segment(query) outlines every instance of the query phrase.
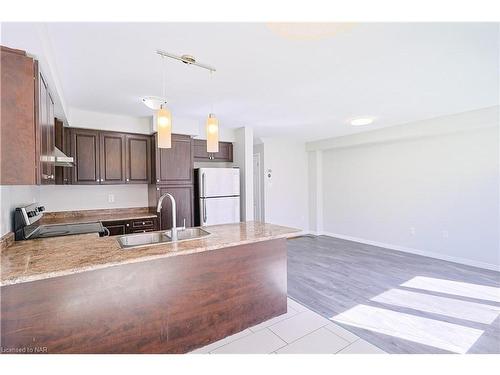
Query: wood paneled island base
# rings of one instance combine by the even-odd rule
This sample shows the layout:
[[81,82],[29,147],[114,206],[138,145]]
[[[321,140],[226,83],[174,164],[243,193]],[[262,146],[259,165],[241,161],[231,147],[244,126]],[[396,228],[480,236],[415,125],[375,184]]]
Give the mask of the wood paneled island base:
[[224,248],[217,250],[120,265],[79,273],[1,287],[1,340],[2,352],[92,353],[185,353],[213,342],[279,315],[287,312],[287,268],[286,239],[283,238]]

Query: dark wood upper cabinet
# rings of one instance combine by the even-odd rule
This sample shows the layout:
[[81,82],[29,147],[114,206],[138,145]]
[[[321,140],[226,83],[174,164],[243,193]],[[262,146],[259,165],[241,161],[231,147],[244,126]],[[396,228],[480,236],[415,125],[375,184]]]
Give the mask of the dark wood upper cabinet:
[[72,183],[75,184],[98,184],[100,181],[100,172],[99,174],[100,165],[99,156],[100,158],[99,145],[99,132],[95,130],[77,129],[71,129],[71,154],[74,158],[75,164],[73,168]]
[[29,185],[34,184],[53,184],[55,180],[54,124],[54,102],[46,81],[39,70],[37,61],[26,55],[25,51],[17,50],[1,46],[1,173],[1,184]]
[[72,176],[64,183],[81,184],[124,184],[135,183],[148,184],[151,180],[151,136],[146,135],[73,128],[67,128],[70,134],[70,149],[68,153],[75,158],[75,165],[72,169]]
[[[171,193],[176,202],[176,218],[178,227],[183,226],[185,221],[186,227],[191,227],[193,224],[193,185],[180,186],[178,185],[170,185],[166,186],[158,186],[156,189],[156,201],[162,195],[166,193]],[[171,203],[169,199],[165,198],[162,203],[162,208],[160,218],[160,222],[161,230],[170,229],[172,226],[172,220]]]
[[126,147],[125,134],[114,132],[100,132],[99,136],[100,146],[99,148],[100,152],[100,184],[121,184],[126,182]]
[[32,185],[36,183],[38,161],[36,156],[35,125],[35,64],[33,59],[27,56],[25,52],[1,46],[1,88],[0,92],[1,96],[0,159],[1,163],[0,185]]
[[54,103],[47,84],[46,81],[41,72],[38,72],[38,79],[37,83],[38,87],[37,104],[37,134],[36,134],[38,145],[38,153],[40,169],[40,174],[38,182],[42,184],[55,184],[55,151],[54,153],[55,142]]
[[172,147],[169,149],[161,149],[156,147],[156,140],[155,143],[155,156],[156,166],[155,170],[156,174],[155,179],[157,184],[167,184],[171,185],[176,184],[193,184],[193,161],[192,140],[190,136],[173,134],[172,137]]
[[197,161],[206,161],[210,160],[210,155],[207,151],[207,144],[205,140],[194,139],[193,141],[193,145],[194,159]]
[[144,135],[126,134],[126,183],[138,183],[145,184],[150,182],[151,174],[151,137]]
[[229,142],[219,142],[219,152],[213,154],[213,160],[229,162],[233,162],[233,144]]
[[233,162],[233,144],[230,142],[219,142],[219,152],[215,153],[207,153],[207,144],[206,140],[197,139],[193,140],[194,161],[210,161]]

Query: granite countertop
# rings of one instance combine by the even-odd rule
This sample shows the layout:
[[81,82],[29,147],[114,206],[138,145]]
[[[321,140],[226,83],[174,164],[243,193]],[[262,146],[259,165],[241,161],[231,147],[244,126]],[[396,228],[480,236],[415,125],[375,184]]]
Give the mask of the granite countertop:
[[90,210],[72,211],[52,212],[44,213],[44,214],[40,221],[40,225],[57,224],[62,224],[85,223],[111,221],[130,220],[146,218],[153,218],[158,216],[155,212],[151,212],[149,208],[145,207],[143,208],[130,208],[110,209]]
[[1,275],[0,286],[10,285],[61,276],[123,264],[139,262],[173,256],[189,254],[215,250],[227,247],[252,243],[274,239],[291,237],[297,234],[298,229],[257,222],[239,223],[204,227],[211,235],[200,239],[174,243],[165,243],[124,250],[120,247],[115,237],[100,237],[96,234],[89,234],[18,241],[1,251]]

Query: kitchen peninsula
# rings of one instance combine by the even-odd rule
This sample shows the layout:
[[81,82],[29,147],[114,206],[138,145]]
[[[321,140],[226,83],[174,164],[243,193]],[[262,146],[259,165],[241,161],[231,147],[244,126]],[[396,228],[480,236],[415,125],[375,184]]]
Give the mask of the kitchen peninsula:
[[115,237],[99,237],[95,234],[60,237],[15,242],[1,252],[1,329],[1,348],[46,348],[47,353],[185,353],[287,312],[287,271],[286,238],[294,235],[295,229],[257,222],[248,222],[204,227],[211,235],[199,239],[122,249]]

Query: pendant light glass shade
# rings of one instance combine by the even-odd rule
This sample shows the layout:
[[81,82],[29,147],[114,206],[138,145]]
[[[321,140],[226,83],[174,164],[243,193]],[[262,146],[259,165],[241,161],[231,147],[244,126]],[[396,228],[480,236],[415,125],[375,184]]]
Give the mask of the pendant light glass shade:
[[217,119],[214,114],[210,114],[207,120],[206,125],[207,147],[207,152],[213,153],[217,153],[219,150],[219,124]]
[[168,109],[160,108],[157,112],[157,122],[158,144],[158,148],[171,148],[171,141],[172,119],[171,113]]

